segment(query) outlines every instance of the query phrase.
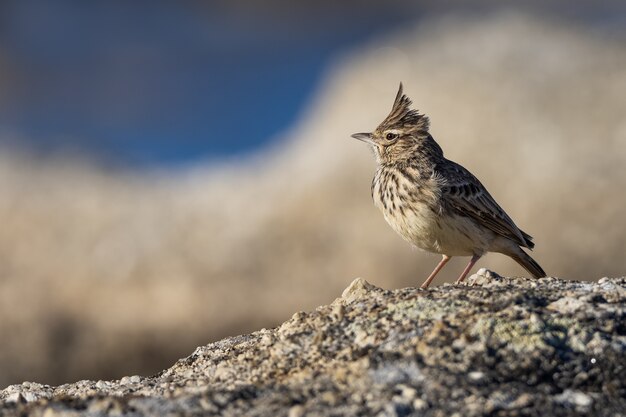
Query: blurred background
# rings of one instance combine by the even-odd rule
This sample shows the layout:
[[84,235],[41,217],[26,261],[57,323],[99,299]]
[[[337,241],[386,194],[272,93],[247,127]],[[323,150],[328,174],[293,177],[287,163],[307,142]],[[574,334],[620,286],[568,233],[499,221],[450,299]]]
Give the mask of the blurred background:
[[[55,384],[77,380],[153,374],[210,341],[279,324],[295,312],[331,302],[357,276],[388,289],[419,285],[440,258],[412,249],[389,228],[369,198],[374,161],[365,145],[348,137],[351,133],[372,129],[388,114],[400,80],[417,107],[431,117],[432,132],[448,156],[472,170],[522,228],[536,237],[535,257],[551,276],[588,280],[625,275],[626,105],[626,3],[619,1],[545,2],[461,1],[216,1],[80,1],[4,0],[0,7],[0,387],[26,380]],[[478,263],[502,274],[525,274],[511,259],[491,254]],[[447,265],[435,284],[454,280],[468,259],[460,258]]]

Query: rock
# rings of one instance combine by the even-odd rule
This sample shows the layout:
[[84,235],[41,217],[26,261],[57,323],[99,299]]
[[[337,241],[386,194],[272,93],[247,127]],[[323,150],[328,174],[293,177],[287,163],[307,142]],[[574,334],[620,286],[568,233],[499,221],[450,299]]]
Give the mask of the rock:
[[19,392],[14,392],[10,394],[9,394],[5,397],[5,401],[8,402],[12,402],[16,403],[20,402],[24,402],[25,400],[24,396]]
[[349,304],[354,301],[367,296],[369,291],[371,291],[377,288],[365,280],[361,278],[356,278],[343,292],[341,298],[344,302]]
[[477,371],[471,371],[473,372],[469,372],[467,376],[468,376],[469,380],[475,382],[475,383],[479,383],[485,379],[485,375],[483,372]]
[[27,382],[0,390],[0,416],[73,416],[86,414],[96,416],[225,415],[283,416],[288,417],[335,415],[356,416],[457,415],[461,416],[500,415],[621,415],[626,406],[626,278],[604,278],[599,282],[576,282],[550,278],[534,280],[505,277],[481,269],[469,285],[452,285],[423,290],[413,288],[385,291],[357,278],[334,303],[311,312],[299,312],[279,327],[226,339],[196,349],[193,353],[157,375],[149,377],[128,376],[116,381],[81,381],[56,387]]
[[481,285],[489,283],[492,284],[496,281],[504,279],[497,273],[492,271],[485,268],[480,268],[476,273],[471,275],[466,281],[466,285]]
[[554,399],[557,402],[563,404],[567,406],[572,406],[577,409],[583,411],[587,411],[593,403],[593,398],[589,395],[583,392],[567,389],[560,394],[555,396]]

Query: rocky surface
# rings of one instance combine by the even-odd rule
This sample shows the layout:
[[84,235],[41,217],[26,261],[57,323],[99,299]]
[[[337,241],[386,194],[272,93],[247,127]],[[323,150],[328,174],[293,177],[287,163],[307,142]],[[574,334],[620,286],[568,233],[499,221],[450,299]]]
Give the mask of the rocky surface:
[[355,280],[334,303],[309,312],[299,312],[278,328],[226,339],[204,346],[159,374],[151,377],[130,376],[116,381],[85,381],[54,387],[27,382],[0,390],[0,416],[27,415],[51,417],[80,415],[101,416],[183,415],[272,416],[388,416],[569,415],[626,416],[626,278],[603,278],[596,282],[574,282],[551,278],[536,280],[500,277],[482,269],[466,286],[444,285],[425,290],[410,288],[388,291],[373,286],[361,279]]

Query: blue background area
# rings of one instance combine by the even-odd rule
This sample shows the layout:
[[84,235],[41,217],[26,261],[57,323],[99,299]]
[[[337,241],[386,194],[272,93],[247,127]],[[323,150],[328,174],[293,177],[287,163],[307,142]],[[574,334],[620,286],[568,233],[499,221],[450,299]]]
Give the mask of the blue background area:
[[[22,145],[41,153],[70,149],[133,165],[174,164],[243,153],[257,148],[292,123],[316,88],[329,62],[340,53],[386,30],[394,29],[417,16],[417,8],[391,2],[387,5],[354,7],[356,3],[294,2],[176,2],[170,1],[130,2],[104,1],[100,2],[17,0],[0,4],[0,59],[4,59],[4,83],[0,83],[0,130],[17,134]],[[1,141],[15,136],[0,135]]]
[[[91,1],[5,0],[0,3],[0,145],[7,142],[41,154],[75,151],[132,166],[175,165],[249,152],[258,148],[293,123],[316,89],[330,62],[340,54],[381,34],[397,30],[419,19],[427,20],[432,14],[452,12],[479,15],[508,7],[501,0],[464,2],[329,0],[216,0],[208,1],[122,0]],[[576,19],[610,32],[612,27],[623,29],[626,3],[610,0],[605,3],[560,1],[548,4],[542,2],[510,3],[533,10],[539,5],[543,13]]]

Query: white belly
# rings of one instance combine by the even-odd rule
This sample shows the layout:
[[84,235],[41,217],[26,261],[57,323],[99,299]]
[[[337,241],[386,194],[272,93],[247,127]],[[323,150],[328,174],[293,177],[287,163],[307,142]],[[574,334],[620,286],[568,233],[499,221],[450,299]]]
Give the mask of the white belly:
[[391,213],[387,210],[383,212],[386,221],[392,228],[408,242],[425,251],[453,256],[470,256],[484,253],[493,237],[491,233],[478,230],[473,221],[465,217],[455,216],[447,219],[437,215],[428,208],[420,208],[416,210],[405,210],[404,215]]

